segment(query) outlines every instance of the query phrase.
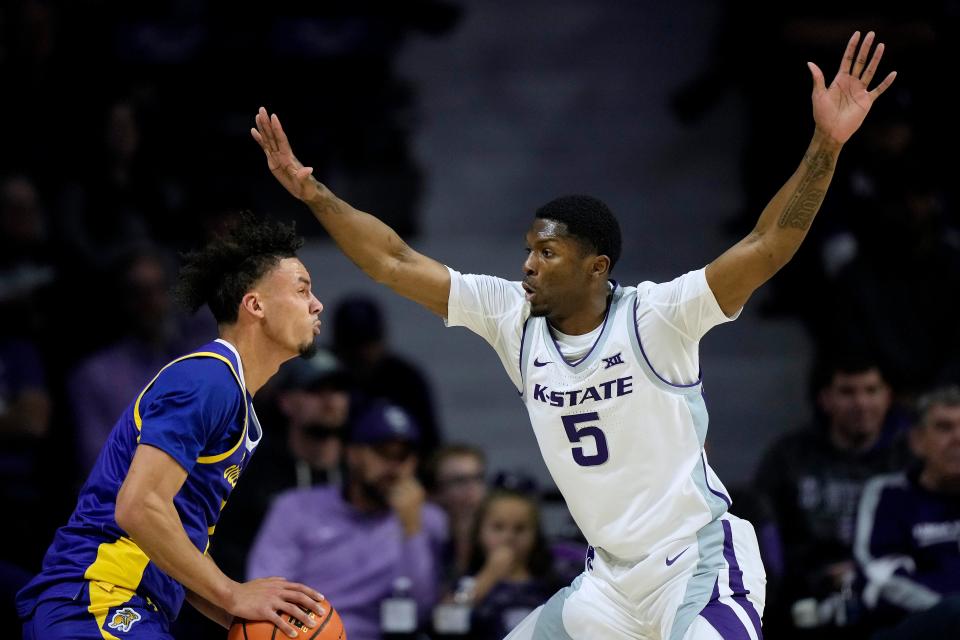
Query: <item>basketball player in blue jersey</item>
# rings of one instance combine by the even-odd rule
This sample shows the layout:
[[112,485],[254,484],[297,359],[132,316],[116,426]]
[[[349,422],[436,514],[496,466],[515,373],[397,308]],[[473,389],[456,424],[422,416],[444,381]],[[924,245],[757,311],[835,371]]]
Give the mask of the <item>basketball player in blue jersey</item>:
[[251,399],[285,360],[312,352],[322,306],[311,290],[310,275],[295,255],[302,242],[291,227],[245,217],[237,228],[187,257],[178,285],[181,299],[194,310],[207,303],[218,322],[220,338],[166,365],[144,388],[118,420],[80,493],[77,506],[67,525],[59,529],[45,557],[41,572],[17,594],[17,605],[25,639],[94,640],[124,638],[143,640],[171,639],[169,628],[185,599],[220,625],[228,628],[234,617],[272,621],[291,637],[296,635],[286,613],[313,627],[316,623],[301,608],[322,614],[321,594],[304,585],[273,577],[238,584],[221,572],[206,551],[221,511],[262,437]]
[[826,193],[841,148],[862,123],[876,98],[894,82],[894,72],[869,91],[884,49],[870,32],[862,40],[859,31],[850,38],[834,81],[827,87],[822,71],[812,62],[814,135],[799,167],[763,210],[753,231],[708,265],[669,282],[622,286],[608,278],[620,254],[620,225],[602,202],[584,195],[558,198],[539,209],[525,239],[528,251],[521,282],[460,273],[413,251],[390,227],[338,198],[295,158],[277,117],[261,109],[251,132],[266,154],[270,171],[291,194],[305,202],[348,257],[374,279],[442,316],[448,325],[465,326],[482,336],[496,351],[525,403],[541,453],[577,524],[589,542],[586,571],[518,625],[508,639],[591,640],[621,638],[677,640],[760,639],[765,579],[752,525],[729,514],[730,497],[708,464],[703,447],[708,422],[699,379],[698,341],[713,326],[735,318],[752,293],[788,261],[801,244]]

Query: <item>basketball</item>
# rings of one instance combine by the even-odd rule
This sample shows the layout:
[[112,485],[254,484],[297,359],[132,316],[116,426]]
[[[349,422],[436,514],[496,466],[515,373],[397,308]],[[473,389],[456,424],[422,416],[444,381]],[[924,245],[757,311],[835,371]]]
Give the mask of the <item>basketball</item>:
[[[309,640],[346,640],[346,633],[339,615],[329,602],[322,603],[327,610],[317,626],[310,628],[289,615],[288,622],[299,632],[295,638]],[[228,640],[281,640],[289,637],[286,633],[277,627],[272,622],[262,621],[252,622],[239,619],[232,624],[228,634]],[[318,618],[316,613],[310,612],[309,616],[314,619]]]

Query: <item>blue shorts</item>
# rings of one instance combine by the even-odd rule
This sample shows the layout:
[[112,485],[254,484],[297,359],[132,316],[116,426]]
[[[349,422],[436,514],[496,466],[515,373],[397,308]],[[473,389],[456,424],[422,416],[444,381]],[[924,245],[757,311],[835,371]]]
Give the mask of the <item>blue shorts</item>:
[[143,597],[132,591],[101,582],[86,582],[79,590],[76,598],[53,598],[39,601],[30,618],[23,623],[23,640],[120,640],[128,638],[139,640],[174,640],[171,634],[169,621],[148,598]]

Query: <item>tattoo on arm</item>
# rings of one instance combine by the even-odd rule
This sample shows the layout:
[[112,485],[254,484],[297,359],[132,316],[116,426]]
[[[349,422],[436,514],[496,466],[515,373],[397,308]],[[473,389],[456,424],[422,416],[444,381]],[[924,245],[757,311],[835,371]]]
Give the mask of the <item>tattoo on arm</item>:
[[807,166],[807,172],[801,179],[800,183],[784,210],[778,221],[778,226],[804,230],[808,229],[825,196],[826,188],[820,188],[818,184],[822,179],[831,175],[833,171],[833,161],[832,154],[826,151],[819,151],[813,154],[804,156],[804,161]]

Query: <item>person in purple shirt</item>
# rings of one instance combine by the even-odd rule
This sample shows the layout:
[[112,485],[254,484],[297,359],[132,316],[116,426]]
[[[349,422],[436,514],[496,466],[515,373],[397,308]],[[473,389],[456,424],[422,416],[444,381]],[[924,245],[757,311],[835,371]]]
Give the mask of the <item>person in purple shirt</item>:
[[208,314],[185,315],[177,306],[171,293],[172,274],[162,249],[147,246],[133,247],[118,257],[114,265],[116,279],[109,286],[118,305],[116,322],[119,337],[83,359],[70,374],[67,383],[67,393],[76,432],[76,449],[82,477],[91,470],[115,422],[155,373],[171,360],[195,346],[210,341],[218,335],[216,321]]
[[873,637],[877,640],[909,640],[915,638],[956,638],[960,632],[960,472],[960,387],[947,387],[933,391],[919,400],[919,421],[910,434],[911,446],[921,461],[920,468],[909,472],[875,477],[865,488],[860,504],[854,551],[864,583],[862,598],[876,624],[885,628]]
[[425,622],[438,597],[441,549],[447,536],[447,520],[441,509],[425,502],[425,492],[416,478],[419,427],[403,409],[380,401],[361,414],[351,430],[344,457],[344,487],[316,487],[288,491],[279,495],[272,505],[254,543],[247,565],[247,577],[282,575],[309,585],[322,585],[324,595],[338,610],[351,640],[376,640],[380,638],[380,602],[391,595],[396,579],[408,577],[421,623]]

